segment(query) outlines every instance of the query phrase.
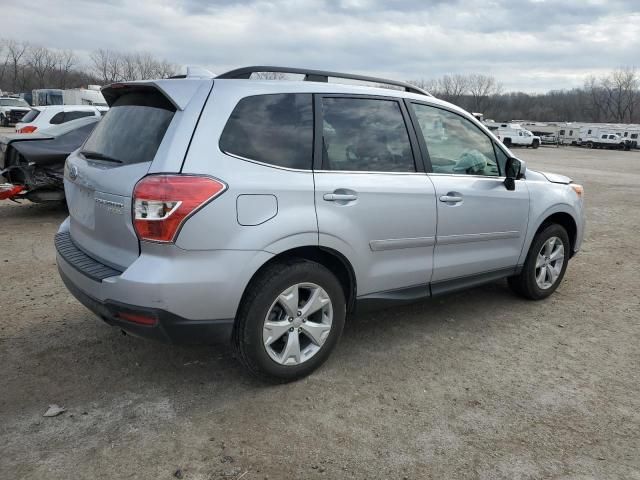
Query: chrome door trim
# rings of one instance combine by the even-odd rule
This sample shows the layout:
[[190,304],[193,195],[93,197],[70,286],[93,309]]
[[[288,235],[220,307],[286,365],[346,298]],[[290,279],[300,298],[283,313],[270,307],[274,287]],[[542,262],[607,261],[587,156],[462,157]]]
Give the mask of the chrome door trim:
[[435,237],[431,236],[429,237],[401,238],[397,239],[373,240],[369,242],[371,251],[382,251],[398,249],[415,248],[427,247],[435,245],[436,241]]

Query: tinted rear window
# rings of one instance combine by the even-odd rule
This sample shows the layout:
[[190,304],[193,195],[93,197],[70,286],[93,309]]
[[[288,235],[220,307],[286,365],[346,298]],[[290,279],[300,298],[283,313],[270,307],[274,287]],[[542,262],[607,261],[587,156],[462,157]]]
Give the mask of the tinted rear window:
[[247,97],[240,101],[229,118],[220,139],[220,149],[227,153],[277,166],[301,169],[311,169],[313,141],[313,111],[311,94],[272,94]]
[[161,94],[155,91],[148,91],[139,93],[135,92],[125,94],[118,98],[87,140],[83,148],[83,152],[94,152],[103,156],[118,160],[124,164],[131,164],[152,161],[171,121],[176,108]]
[[25,114],[25,115],[20,122],[27,123],[31,122],[36,119],[40,112],[39,110],[32,109],[32,110]]

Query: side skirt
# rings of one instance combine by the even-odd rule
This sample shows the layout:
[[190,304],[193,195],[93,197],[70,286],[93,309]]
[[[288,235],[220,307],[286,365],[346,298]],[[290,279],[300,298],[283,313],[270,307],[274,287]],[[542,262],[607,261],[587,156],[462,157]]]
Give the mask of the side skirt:
[[518,266],[514,268],[507,268],[438,282],[429,284],[425,284],[404,288],[373,293],[357,297],[356,302],[355,311],[359,313],[369,311],[405,304],[412,303],[433,297],[447,294],[489,283],[521,273],[522,266]]

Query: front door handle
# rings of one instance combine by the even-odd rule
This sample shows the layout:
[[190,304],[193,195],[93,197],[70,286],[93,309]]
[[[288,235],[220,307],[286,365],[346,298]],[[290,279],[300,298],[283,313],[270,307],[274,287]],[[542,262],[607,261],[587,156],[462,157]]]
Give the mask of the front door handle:
[[457,203],[462,202],[463,198],[461,196],[447,195],[443,195],[439,197],[440,202],[453,203]]
[[331,193],[327,193],[323,195],[323,199],[326,201],[352,201],[357,200],[357,195],[355,194],[347,194]]

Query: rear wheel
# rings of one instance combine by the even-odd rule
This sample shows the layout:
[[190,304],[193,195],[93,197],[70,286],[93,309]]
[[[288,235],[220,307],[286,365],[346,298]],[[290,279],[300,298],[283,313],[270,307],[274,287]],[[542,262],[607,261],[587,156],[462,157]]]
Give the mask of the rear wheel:
[[587,142],[586,145],[586,147],[590,149],[594,147],[593,143],[591,142]]
[[534,300],[539,300],[547,297],[555,291],[561,282],[567,267],[570,251],[570,244],[567,232],[561,225],[553,224],[548,226],[535,236],[520,274],[509,278],[508,282],[511,289],[522,296]]
[[337,343],[343,329],[346,313],[345,295],[340,283],[333,273],[318,263],[300,259],[272,265],[266,268],[249,286],[239,310],[234,331],[234,345],[242,363],[253,375],[265,380],[280,382],[292,381],[307,375],[324,363]]
[[508,148],[510,148],[512,144],[511,140],[510,138],[506,138],[505,140],[504,138],[503,144]]

